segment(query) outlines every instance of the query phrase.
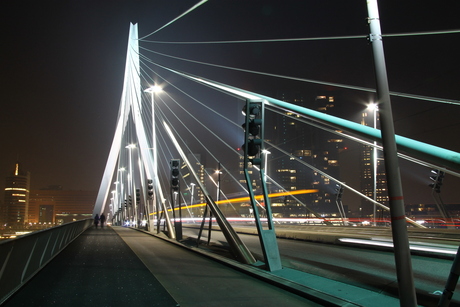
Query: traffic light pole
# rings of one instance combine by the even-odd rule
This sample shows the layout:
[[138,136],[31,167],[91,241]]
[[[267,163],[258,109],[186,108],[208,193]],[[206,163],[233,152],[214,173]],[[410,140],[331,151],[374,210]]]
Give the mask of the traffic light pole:
[[445,174],[445,172],[440,170],[432,170],[431,172],[437,175],[431,176],[430,179],[434,181],[433,183],[429,185],[432,189],[432,196],[440,212],[441,216],[445,219],[446,223],[448,223],[448,228],[453,228],[451,224],[451,217],[445,206],[444,202],[442,201],[441,194],[441,188]]
[[[174,221],[174,225],[176,233],[176,240],[182,240],[182,219],[181,215],[180,194],[180,169],[179,171],[180,165],[180,159],[171,159],[170,163],[171,173],[171,198],[173,217]],[[179,219],[177,219],[175,212],[175,206],[178,200]],[[178,195],[179,193],[179,197],[175,197]]]
[[[259,235],[259,239],[268,271],[274,271],[282,269],[279,251],[276,238],[272,216],[270,200],[267,192],[265,171],[264,167],[265,163],[266,155],[260,153],[264,150],[264,102],[260,99],[255,100],[247,98],[245,108],[243,109],[245,116],[245,123],[242,125],[245,132],[245,142],[243,146],[244,152],[244,173],[254,215],[256,225]],[[261,221],[257,202],[255,198],[252,182],[249,171],[250,164],[259,168],[259,179],[261,183],[267,219],[267,223],[268,229],[264,229]]]
[[220,210],[217,205],[207,191],[197,174],[192,167],[187,157],[177,141],[168,125],[164,121],[163,124],[171,140],[178,151],[185,164],[190,167],[190,172],[197,183],[206,199],[208,205],[210,209],[213,213],[220,228],[226,239],[233,254],[237,260],[243,263],[248,264],[252,264],[256,262],[256,260],[251,253],[244,243],[239,237]]

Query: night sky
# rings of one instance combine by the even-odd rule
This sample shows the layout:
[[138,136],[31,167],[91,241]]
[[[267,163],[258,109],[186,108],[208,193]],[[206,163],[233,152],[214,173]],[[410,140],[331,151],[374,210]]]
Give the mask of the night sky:
[[[113,137],[122,89],[129,25],[130,21],[139,24],[139,37],[144,36],[156,30],[198,2],[177,0],[35,1],[1,1],[0,102],[0,183],[18,159],[31,174],[33,190],[52,185],[62,185],[65,189],[98,190]],[[159,41],[194,41],[324,37],[368,34],[366,1],[290,1],[249,1],[211,0],[191,13],[147,39]],[[214,45],[193,45],[141,44],[149,49],[194,60],[278,74],[366,87],[375,87],[370,46],[365,39],[289,43]],[[458,54],[460,34],[384,38],[384,44],[391,91],[460,100],[460,63]],[[459,152],[460,106],[445,105],[408,99],[392,98],[396,133]],[[383,34],[460,29],[459,2],[455,1],[380,1],[380,15]],[[152,55],[153,59],[176,68],[250,90],[269,93],[275,89],[311,91],[313,96],[330,88],[245,74],[176,61]],[[347,104],[342,107],[346,118],[356,120],[370,94],[353,91],[339,91]],[[459,180],[448,176],[444,190],[446,203],[460,203]],[[406,172],[404,177],[428,184],[428,171]],[[417,197],[417,193],[409,183],[405,195],[409,202],[433,202],[429,199]]]

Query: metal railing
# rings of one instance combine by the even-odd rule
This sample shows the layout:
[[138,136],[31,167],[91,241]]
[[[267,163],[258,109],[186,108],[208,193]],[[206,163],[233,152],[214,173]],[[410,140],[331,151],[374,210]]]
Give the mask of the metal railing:
[[0,242],[0,305],[4,302],[37,273],[69,244],[88,228],[92,225],[93,221],[91,218],[70,223],[44,230],[35,232],[13,239]]

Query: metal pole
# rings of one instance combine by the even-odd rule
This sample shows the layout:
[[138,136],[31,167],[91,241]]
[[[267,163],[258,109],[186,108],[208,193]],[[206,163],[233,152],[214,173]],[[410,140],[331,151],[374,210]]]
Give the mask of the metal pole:
[[[251,264],[256,262],[256,260],[249,250],[231,226],[229,222],[225,218],[217,205],[211,197],[196,173],[191,167],[190,172],[200,188],[204,195],[209,208],[214,214],[217,222],[220,227],[222,232],[227,240],[231,250],[237,260],[243,263],[247,264]],[[186,165],[190,166],[191,165],[182,149],[180,147],[171,130],[167,124],[164,121],[163,124],[167,132]]]
[[194,183],[190,183],[191,187],[191,198],[190,202],[191,212],[190,210],[191,214],[192,222],[195,223],[194,219],[194,215],[193,211],[194,211],[193,205],[194,189],[195,184]]
[[221,168],[221,164],[222,163],[218,162],[218,166],[217,171],[218,175],[217,188],[217,193],[216,200],[219,201],[220,199],[220,180]]
[[[272,217],[270,200],[268,196],[267,188],[265,178],[266,178],[264,166],[266,155],[262,153],[264,149],[264,106],[265,102],[259,99],[255,100],[247,99],[244,109],[245,114],[244,133],[244,173],[247,187],[255,220],[256,227],[259,235],[259,239],[266,264],[267,270],[274,271],[282,269],[282,266]],[[257,202],[255,197],[249,170],[250,164],[259,166],[260,183],[261,183],[265,206],[268,230],[263,228]],[[249,147],[250,141],[260,147],[256,152],[249,152]],[[251,129],[251,124],[259,126],[259,130]],[[258,136],[260,133],[260,139]]]
[[[128,148],[129,154],[129,164],[128,183],[128,191],[129,191],[128,195],[132,195],[136,193],[133,193],[133,187],[132,160],[132,143],[125,148]],[[131,219],[131,217],[133,215],[133,203],[135,200],[131,197],[131,202],[128,207],[128,219]],[[133,221],[131,220],[130,223],[131,227]]]
[[372,46],[377,87],[377,100],[379,109],[383,148],[385,164],[391,217],[393,240],[400,301],[400,306],[417,306],[417,302],[413,276],[406,222],[402,187],[399,166],[393,121],[386,68],[383,49],[383,45],[378,11],[377,0],[367,0],[367,5],[369,16],[368,20],[370,29],[370,34],[369,38]]
[[460,272],[460,247],[459,247],[452,266],[446,285],[440,300],[438,304],[439,307],[447,307],[449,306],[456,287],[459,278]]
[[[374,141],[373,154],[373,198],[375,202],[377,199],[377,168],[378,164],[377,156],[378,152],[377,151],[377,143],[378,142]],[[378,128],[377,127],[377,113],[378,107],[374,105],[374,115],[373,113],[374,129]],[[373,213],[374,227],[377,226],[376,217],[376,204],[374,201],[373,208]]]
[[[151,108],[152,108],[151,112],[152,118],[152,146],[153,168],[153,180],[157,180],[156,173],[156,166],[157,168],[156,161],[156,141],[155,118],[154,110],[155,106],[155,101],[154,103],[155,93],[153,89],[152,88],[151,95]],[[155,192],[152,198],[152,211],[155,210],[157,219],[156,221],[157,225],[157,234],[161,233],[160,232],[160,212],[159,214],[160,209],[157,191],[154,189]],[[154,186],[158,185],[155,181]]]

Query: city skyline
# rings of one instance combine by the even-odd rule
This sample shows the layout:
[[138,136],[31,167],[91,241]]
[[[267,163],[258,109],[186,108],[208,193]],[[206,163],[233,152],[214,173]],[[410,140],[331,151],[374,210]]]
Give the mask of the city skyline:
[[12,170],[5,179],[5,187],[1,189],[4,194],[0,202],[0,229],[3,231],[27,229],[31,231],[43,229],[42,227],[50,227],[86,218],[91,218],[97,191],[65,190],[60,186],[56,185],[45,188],[34,190],[30,188],[30,183],[32,178],[31,173],[24,169],[22,163],[16,162]]
[[[130,21],[139,22],[141,36],[152,32],[193,5],[195,1],[182,1],[175,6],[159,1],[149,4],[139,1],[136,6],[119,3],[105,13],[103,4],[58,4],[52,14],[46,11],[31,17],[16,4],[8,4],[7,10],[11,13],[2,30],[9,48],[2,51],[2,59],[8,59],[1,76],[6,89],[2,95],[1,142],[7,149],[0,154],[0,177],[4,178],[8,168],[18,157],[37,179],[31,181],[34,189],[58,183],[70,189],[98,190],[114,131],[122,85],[128,26]],[[320,4],[310,5],[291,2],[282,6],[275,1],[256,1],[245,6],[240,16],[236,6],[229,1],[219,5],[210,1],[182,20],[159,32],[159,40],[199,40],[280,38],[367,34],[365,2],[348,7],[336,2],[337,11],[327,10]],[[303,69],[297,68],[279,51],[292,46],[279,42],[274,47],[251,44],[246,53],[237,52],[237,47],[218,47],[203,53],[201,47],[195,46],[176,52],[166,45],[158,47],[159,51],[209,62],[348,84],[374,87],[369,64],[370,51],[364,39],[356,49],[338,48],[352,44],[339,45],[329,42],[311,47],[305,43],[294,48],[293,53],[300,57]],[[455,99],[459,94],[457,84],[459,63],[454,54],[452,42],[444,36],[426,37],[430,44],[421,44],[422,38],[384,38],[388,62],[390,86],[392,90],[430,96]],[[459,152],[453,131],[458,131],[455,106],[435,105],[397,98],[393,100],[397,133]],[[423,3],[412,13],[407,4],[380,3],[382,26],[385,33],[396,33],[456,29],[460,27],[446,3],[433,8]],[[300,90],[315,93],[321,91],[310,85],[273,80],[262,83],[254,77],[237,75],[233,71],[222,77],[219,72],[205,68],[202,73],[250,89],[270,92],[275,87],[279,90]],[[358,94],[348,91],[342,91],[348,98],[346,112],[359,115],[368,94]],[[442,189],[450,203],[460,202],[455,187],[459,180],[448,179]],[[418,171],[406,175],[428,183],[429,174]],[[406,197],[410,203],[419,200],[409,185]],[[355,52],[351,60],[340,64],[340,58]],[[328,25],[334,17],[345,25],[341,29],[334,19],[334,27]],[[29,10],[42,12],[42,7]],[[227,23],[232,18],[241,22]],[[424,47],[413,50],[411,45]],[[82,16],[88,13],[88,18],[83,21]],[[427,57],[435,52],[440,56]],[[195,68],[187,63],[184,68]],[[140,9],[145,3],[149,9]],[[228,16],[222,17],[225,9]],[[210,17],[207,24],[204,16]]]

